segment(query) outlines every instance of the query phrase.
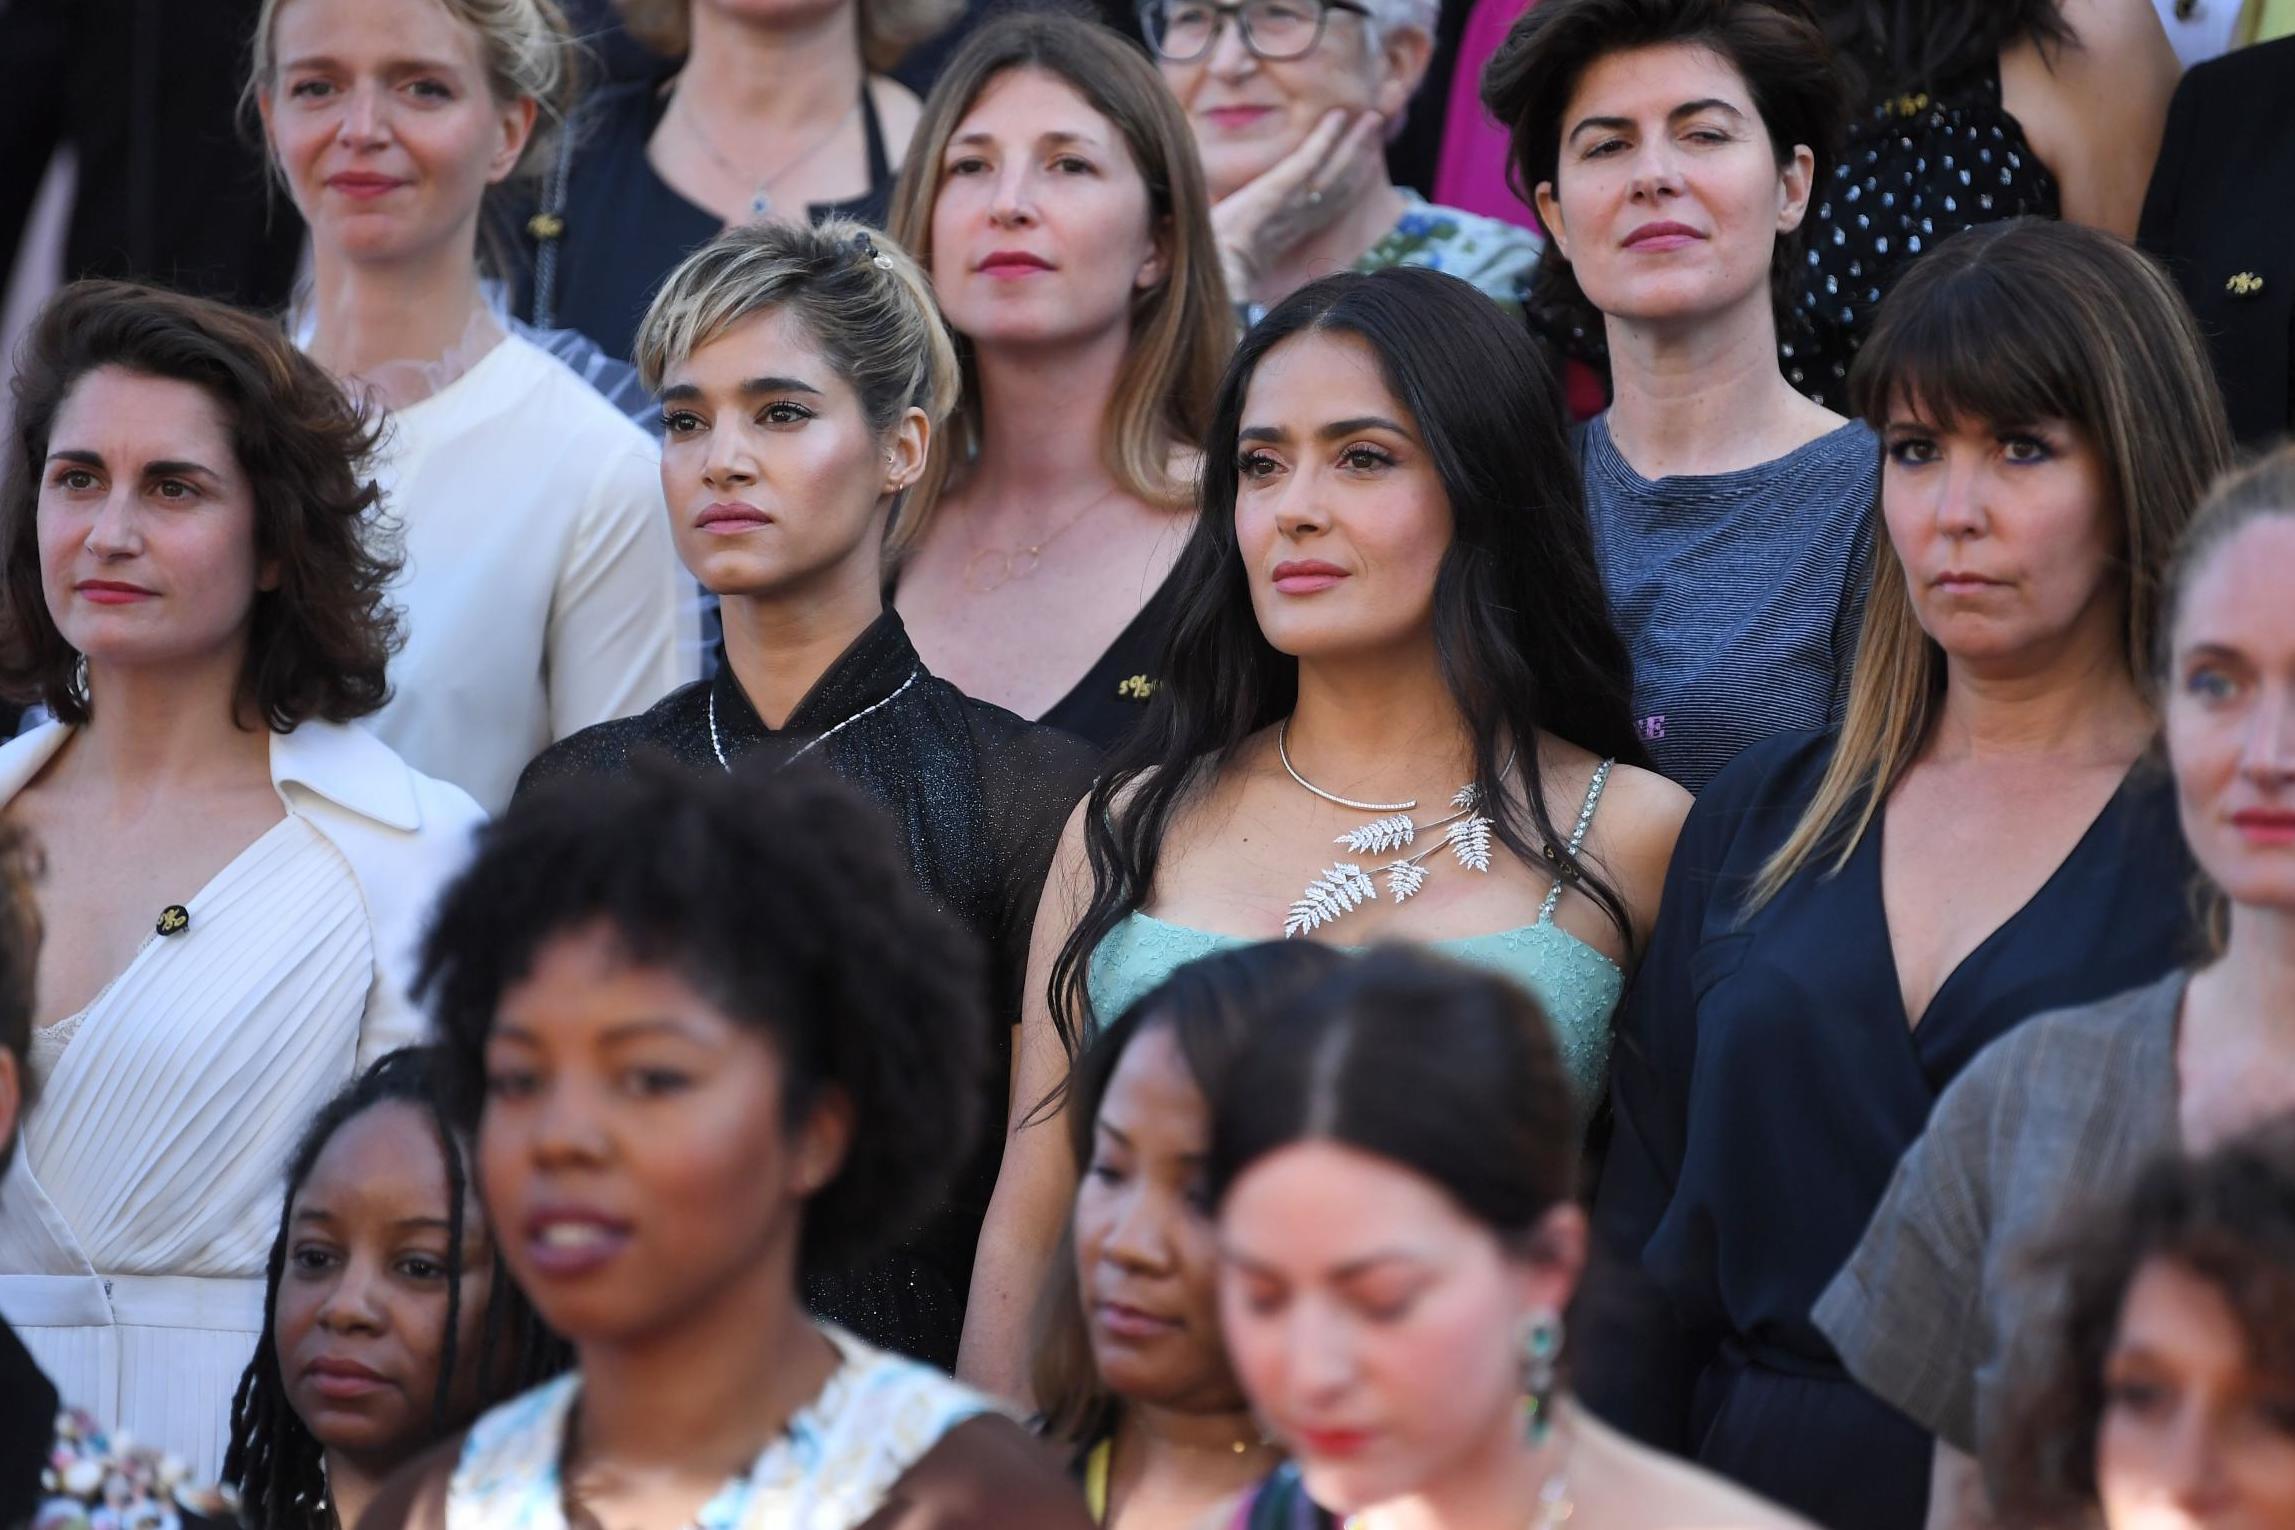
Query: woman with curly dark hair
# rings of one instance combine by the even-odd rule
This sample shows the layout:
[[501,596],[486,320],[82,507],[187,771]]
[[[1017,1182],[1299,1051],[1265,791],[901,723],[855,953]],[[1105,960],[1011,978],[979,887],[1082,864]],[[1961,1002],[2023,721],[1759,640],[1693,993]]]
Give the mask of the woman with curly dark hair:
[[0,807],[46,849],[48,942],[37,966],[32,1072],[47,1094],[0,1212],[0,1305],[65,1391],[213,1477],[222,1455],[231,1394],[261,1324],[264,1263],[276,1223],[275,1172],[301,1124],[366,1060],[415,1038],[420,1023],[402,989],[430,896],[461,861],[479,810],[463,792],[420,775],[353,723],[381,706],[396,623],[382,595],[394,563],[371,549],[376,493],[362,472],[373,434],[331,379],[268,324],[215,303],[119,284],[81,283],[52,299],[20,354],[13,447],[0,509],[0,687],[45,704],[55,720],[0,747]]
[[386,1055],[326,1104],[307,1127],[288,1165],[281,1219],[267,1269],[264,1329],[234,1401],[225,1480],[236,1493],[244,1530],[339,1530],[356,1525],[382,1480],[493,1404],[566,1368],[568,1353],[512,1282],[471,1184],[469,1137],[448,1121],[438,1088],[436,1049],[412,1046]]
[[916,1227],[950,1187],[979,1119],[976,1093],[949,1085],[987,1060],[980,952],[917,886],[876,806],[818,772],[693,774],[649,751],[620,776],[555,781],[520,797],[441,904],[420,978],[441,1032],[448,1101],[475,1136],[478,1181],[512,1277],[576,1351],[579,1370],[487,1413],[467,1434],[388,1490],[365,1520],[371,1526],[760,1526],[781,1530],[1081,1529],[1089,1520],[1052,1460],[987,1401],[927,1366],[874,1349],[806,1313],[800,1280],[856,1263]]
[[2195,1161],[2171,1156],[2154,1164],[2127,1202],[2096,1213],[2042,1265],[2064,1283],[2064,1301],[2045,1334],[2047,1354],[2027,1367],[2004,1427],[1986,1451],[1986,1470],[2004,1525],[2017,1530],[2180,1530],[2186,1527],[2277,1527],[2295,1524],[2295,1117],[2284,1117]]

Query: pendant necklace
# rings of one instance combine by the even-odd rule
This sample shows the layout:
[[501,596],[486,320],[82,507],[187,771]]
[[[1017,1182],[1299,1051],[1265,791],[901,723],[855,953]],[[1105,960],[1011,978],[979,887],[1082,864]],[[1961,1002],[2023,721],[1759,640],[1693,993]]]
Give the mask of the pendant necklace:
[[[816,156],[860,110],[861,102],[857,97],[853,105],[799,151],[760,179],[745,174],[705,133],[689,107],[680,114],[688,132],[698,146],[734,181],[755,186],[749,205],[750,221],[763,221],[771,216],[775,205],[769,191],[775,184]],[[672,106],[682,98],[673,90]]]
[[[1487,875],[1491,864],[1494,822],[1477,810],[1482,797],[1476,784],[1464,785],[1451,797],[1451,812],[1422,825],[1411,816],[1418,799],[1389,803],[1363,802],[1333,794],[1309,781],[1294,767],[1287,752],[1287,719],[1278,728],[1278,757],[1285,771],[1296,784],[1322,800],[1357,811],[1383,815],[1334,839],[1356,856],[1382,855],[1409,848],[1420,836],[1443,830],[1422,849],[1366,870],[1359,861],[1336,862],[1311,881],[1286,913],[1285,939],[1311,932],[1380,897],[1374,876],[1385,878],[1387,898],[1398,905],[1422,889],[1429,872],[1426,860],[1446,846],[1461,867]],[[1501,780],[1511,773],[1517,755],[1511,750],[1499,773]]]
[[961,577],[964,588],[972,594],[986,594],[1016,580],[1030,576],[1038,567],[1042,551],[1079,523],[1086,513],[1113,498],[1119,491],[1119,487],[1111,487],[1083,504],[1050,532],[1031,545],[1023,545],[1010,550],[977,546],[965,562]]

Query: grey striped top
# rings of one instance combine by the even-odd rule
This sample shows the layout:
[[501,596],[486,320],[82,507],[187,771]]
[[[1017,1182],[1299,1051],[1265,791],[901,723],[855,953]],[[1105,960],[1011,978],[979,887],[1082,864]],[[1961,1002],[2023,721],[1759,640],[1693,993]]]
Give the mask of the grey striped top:
[[2066,1214],[2123,1197],[2152,1157],[2178,1149],[2176,1035],[2188,974],[2180,969],[2142,988],[2028,1020],[1982,1052],[1944,1092],[1921,1138],[1908,1150],[1857,1249],[1818,1301],[1812,1316],[1858,1383],[1964,1453],[1977,1451],[2026,1365],[2043,1360],[2054,1340],[2055,1287],[2031,1270],[2028,1255],[2062,1231]]
[[1604,415],[1581,427],[1579,449],[1588,511],[1613,614],[1633,658],[1636,723],[1659,770],[1695,793],[1746,746],[1777,733],[1824,728],[1840,718],[1862,610],[1878,493],[1879,443],[1869,428],[1855,421],[1776,460],[1726,474],[1643,479],[1612,443]]

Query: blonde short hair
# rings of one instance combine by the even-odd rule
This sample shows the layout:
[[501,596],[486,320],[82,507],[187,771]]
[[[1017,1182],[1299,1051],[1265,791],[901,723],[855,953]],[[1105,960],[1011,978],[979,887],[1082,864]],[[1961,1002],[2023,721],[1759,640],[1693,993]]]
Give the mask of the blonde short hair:
[[938,426],[955,404],[960,384],[955,348],[916,261],[886,236],[853,219],[838,216],[814,225],[773,221],[734,227],[694,252],[675,269],[650,304],[636,334],[635,357],[644,385],[658,392],[669,372],[701,346],[754,314],[784,310],[799,320],[832,367],[853,387],[870,428],[883,433],[913,406]]
[[[476,33],[489,90],[498,103],[532,98],[537,104],[537,121],[514,174],[531,174],[548,161],[556,135],[564,129],[580,87],[579,49],[565,16],[554,0],[435,0],[450,16]],[[279,11],[293,0],[262,0],[254,29],[251,70],[245,94],[248,105],[273,84],[277,70],[275,31]]]
[[[866,67],[879,73],[895,67],[911,49],[939,34],[963,11],[964,0],[856,0],[860,47]],[[612,0],[630,34],[649,49],[666,57],[681,58],[690,50],[690,0]]]

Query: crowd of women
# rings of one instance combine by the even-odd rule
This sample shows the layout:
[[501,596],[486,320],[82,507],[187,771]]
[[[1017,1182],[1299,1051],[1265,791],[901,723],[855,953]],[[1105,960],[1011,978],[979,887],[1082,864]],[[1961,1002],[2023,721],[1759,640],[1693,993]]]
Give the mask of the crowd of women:
[[1432,0],[1146,0],[1136,32],[1050,9],[973,18],[921,100],[891,71],[958,8],[935,0],[629,0],[623,18],[677,68],[579,89],[596,62],[551,0],[262,0],[249,41],[248,112],[308,236],[307,278],[283,314],[118,280],[67,285],[24,337],[0,505],[0,687],[27,710],[0,767],[0,1525],[753,1530],[1514,1530],[2046,1530],[2295,1527],[2295,448],[2285,448],[2293,256],[2189,140],[2295,101],[2295,43],[2259,43],[2184,78],[2147,0],[1534,0],[1461,56],[1521,198],[1509,222],[1404,190],[1385,158],[1447,29]]

